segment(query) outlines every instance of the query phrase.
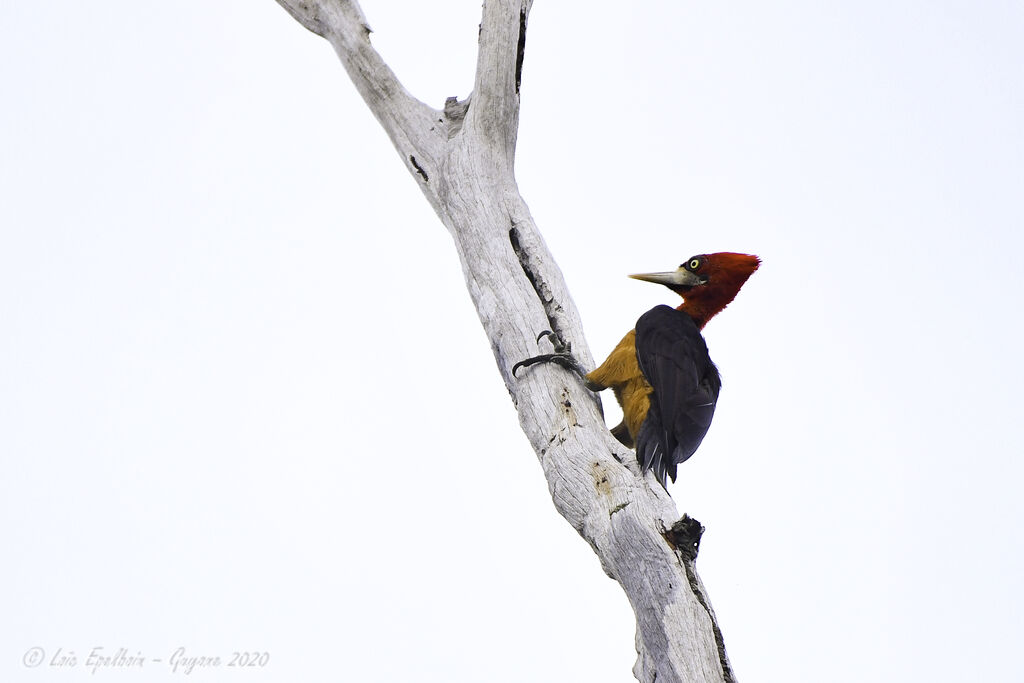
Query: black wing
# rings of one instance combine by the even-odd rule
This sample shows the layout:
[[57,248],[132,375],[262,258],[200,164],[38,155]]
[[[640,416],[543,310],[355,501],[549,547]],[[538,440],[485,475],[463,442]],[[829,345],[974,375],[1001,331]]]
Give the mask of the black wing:
[[637,436],[637,457],[643,471],[652,469],[664,487],[667,476],[675,482],[677,465],[685,461],[696,451],[711,424],[721,385],[719,373],[710,358],[702,335],[690,316],[663,304],[652,309],[639,318],[636,327],[636,351],[640,369],[653,389],[650,409]]

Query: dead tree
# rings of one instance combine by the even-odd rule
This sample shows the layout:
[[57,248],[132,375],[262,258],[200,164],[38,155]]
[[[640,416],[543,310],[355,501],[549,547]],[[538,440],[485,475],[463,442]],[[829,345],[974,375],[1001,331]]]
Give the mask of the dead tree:
[[573,374],[555,365],[539,366],[517,379],[510,370],[517,361],[537,353],[537,333],[550,329],[569,344],[582,363],[593,366],[577,310],[517,188],[514,167],[526,33],[532,0],[485,0],[479,34],[478,58],[473,92],[463,102],[450,97],[439,110],[411,97],[371,44],[369,27],[356,0],[277,0],[298,22],[333,45],[352,81],[392,141],[409,172],[454,238],[470,294],[490,341],[499,371],[516,407],[522,427],[538,455],[556,508],[594,549],[606,573],[621,584],[637,617],[635,677],[647,683],[734,681],[714,612],[694,566],[701,528],[693,519],[680,518],[672,500],[651,476],[641,478],[633,454],[616,441],[606,429],[598,401]]

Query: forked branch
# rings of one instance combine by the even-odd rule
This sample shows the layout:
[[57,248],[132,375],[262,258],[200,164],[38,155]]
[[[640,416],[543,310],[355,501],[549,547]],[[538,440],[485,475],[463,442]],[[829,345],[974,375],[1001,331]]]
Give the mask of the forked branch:
[[490,342],[499,369],[517,409],[522,427],[538,455],[556,508],[594,549],[606,573],[621,584],[637,616],[637,659],[633,674],[646,683],[733,681],[732,673],[708,597],[693,568],[696,544],[671,529],[680,517],[672,501],[651,476],[639,478],[633,453],[623,448],[607,431],[596,400],[574,373],[552,365],[537,366],[517,379],[510,370],[517,361],[537,354],[536,334],[547,328],[572,345],[573,353],[584,366],[594,367],[577,312],[560,273],[518,191],[513,172],[527,24],[533,0],[484,0],[474,91],[466,102],[449,101],[443,110],[435,110],[410,95],[372,47],[368,25],[355,0],[277,0],[300,24],[330,41],[363,98],[387,132],[411,174],[452,235],[463,266],[467,286]]

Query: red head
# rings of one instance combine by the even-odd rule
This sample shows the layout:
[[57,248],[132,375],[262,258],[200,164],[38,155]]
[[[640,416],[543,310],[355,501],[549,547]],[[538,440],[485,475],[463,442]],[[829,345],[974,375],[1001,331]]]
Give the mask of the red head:
[[689,314],[700,328],[732,301],[742,286],[759,266],[761,260],[756,256],[737,253],[724,252],[692,256],[675,271],[630,275],[633,278],[665,285],[683,297],[684,301],[677,309]]

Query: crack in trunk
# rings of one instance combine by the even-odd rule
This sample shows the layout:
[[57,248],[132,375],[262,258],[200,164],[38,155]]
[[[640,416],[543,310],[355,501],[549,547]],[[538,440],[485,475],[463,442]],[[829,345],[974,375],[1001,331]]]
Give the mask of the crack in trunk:
[[543,306],[550,330],[556,335],[559,340],[565,341],[562,328],[557,319],[556,313],[561,307],[554,300],[554,296],[542,277],[532,265],[529,252],[522,247],[518,228],[513,220],[509,233],[509,240],[525,274]]
[[520,20],[515,71],[515,92],[519,95],[525,50],[527,20],[527,13],[525,9],[520,10]]
[[426,172],[419,164],[414,156],[410,156],[409,159],[411,164],[419,175],[421,175],[425,182],[429,182],[429,178]]
[[722,669],[724,683],[737,683],[727,656],[724,644],[724,639],[716,618],[707,601],[693,567],[694,560],[684,559],[682,563],[692,591],[700,604],[706,610],[712,625],[713,633],[718,652],[720,664]]

